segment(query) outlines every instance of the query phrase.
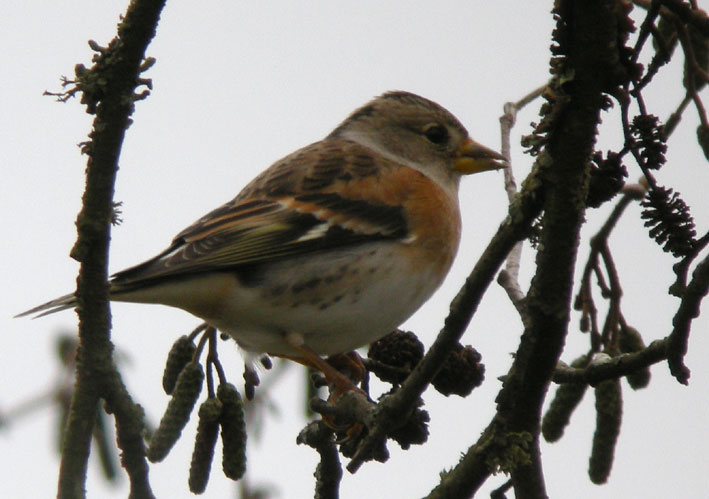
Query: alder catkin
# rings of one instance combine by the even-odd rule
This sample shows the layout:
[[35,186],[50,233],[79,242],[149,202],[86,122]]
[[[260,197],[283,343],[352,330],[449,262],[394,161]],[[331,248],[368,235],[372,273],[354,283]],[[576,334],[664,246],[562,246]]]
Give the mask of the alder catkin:
[[183,335],[174,342],[169,352],[163,374],[162,383],[165,393],[169,395],[172,394],[179,375],[186,365],[191,361],[196,350],[194,343],[190,340],[188,336]]
[[622,393],[619,379],[610,379],[600,383],[595,389],[596,424],[588,472],[591,481],[596,484],[602,484],[606,482],[610,473],[614,457],[614,452],[622,421]]
[[199,495],[205,491],[209,478],[213,457],[214,451],[219,431],[219,420],[222,409],[222,403],[215,398],[209,398],[202,403],[198,411],[199,421],[190,467],[188,484],[191,492]]
[[148,459],[152,462],[158,462],[164,459],[181,434],[182,430],[188,421],[192,410],[200,394],[204,378],[204,371],[199,363],[191,362],[183,369],[178,378],[172,397],[156,430],[152,435],[147,453]]
[[219,385],[217,392],[217,396],[222,405],[222,409],[219,421],[221,428],[221,435],[223,450],[223,456],[222,465],[225,476],[235,481],[242,477],[246,469],[246,443],[247,439],[242,398],[234,386],[229,383]]
[[[554,397],[542,420],[542,434],[546,441],[551,442],[556,442],[563,436],[565,428],[569,423],[571,415],[581,401],[588,386],[586,383],[565,383],[560,385],[557,389]],[[587,367],[589,362],[589,358],[586,354],[572,361],[570,366],[579,369]]]

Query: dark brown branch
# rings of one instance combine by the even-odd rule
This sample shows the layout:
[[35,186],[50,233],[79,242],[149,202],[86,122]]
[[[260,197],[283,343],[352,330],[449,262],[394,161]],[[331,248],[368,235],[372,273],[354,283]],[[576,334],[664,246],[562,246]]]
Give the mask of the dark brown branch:
[[638,184],[625,186],[623,190],[623,195],[614,208],[606,221],[598,232],[591,238],[590,243],[591,250],[585,267],[583,272],[582,283],[589,281],[592,273],[598,262],[598,257],[601,250],[606,243],[612,231],[625,210],[632,200],[639,200],[643,198],[645,194],[645,188]]
[[[154,35],[159,15],[165,2],[158,0],[137,0],[132,2],[118,29],[118,36],[105,51],[100,51],[91,70],[83,70],[79,85],[82,92],[82,100],[96,116],[90,136],[91,140],[82,150],[88,155],[86,187],[81,211],[77,219],[78,238],[71,255],[81,263],[77,286],[80,343],[78,347],[76,385],[65,435],[57,497],[75,498],[83,496],[89,448],[99,397],[130,404],[127,410],[114,409],[117,417],[122,417],[125,413],[139,411],[131,402],[116,370],[112,358],[113,347],[110,341],[110,311],[108,305],[107,264],[111,222],[114,216],[113,193],[121,146],[133,109],[133,95],[137,86],[146,48]],[[140,457],[141,464],[128,466],[132,497],[151,497],[144,457]],[[128,442],[141,442],[138,448],[126,451],[131,457],[143,453],[141,432],[126,421],[118,422],[119,436],[123,446]],[[102,85],[91,85],[100,79]]]
[[490,499],[507,499],[505,494],[512,486],[512,482],[513,481],[509,480],[501,486],[494,490],[490,494]]
[[[625,210],[632,200],[642,199],[645,193],[645,188],[639,184],[633,184],[623,187],[623,195],[614,208],[606,221],[598,232],[590,239],[590,252],[582,275],[580,288],[576,298],[575,307],[581,310],[585,321],[589,323],[591,335],[591,351],[599,351],[601,347],[601,335],[598,330],[597,321],[597,312],[591,291],[591,277],[595,274],[598,280],[598,284],[605,296],[612,297],[612,289],[621,289],[613,266],[607,267],[611,281],[611,288],[607,286],[599,266],[599,256],[605,249],[606,253],[606,263],[611,262],[607,244],[610,234]],[[608,328],[604,327],[604,337]]]
[[332,430],[327,427],[323,421],[316,421],[311,423],[302,430],[298,436],[297,441],[300,444],[305,444],[315,449],[320,454],[320,461],[314,474],[316,481],[316,485],[314,497],[317,499],[337,499],[339,496],[339,486],[342,475],[342,470]]
[[[709,19],[704,11],[680,1],[673,0],[650,2],[650,0],[634,0],[634,2],[649,11],[646,21],[651,23],[654,19],[653,13],[657,6],[663,5],[658,12],[664,18],[673,23],[684,52],[687,77],[686,81],[688,87],[686,96],[678,108],[668,119],[665,125],[665,136],[669,137],[681,118],[683,110],[690,101],[694,102],[698,115],[703,126],[708,127],[709,123],[704,106],[695,88],[694,77],[701,77],[705,82],[709,80],[709,74],[701,68],[695,56],[685,25],[688,25],[700,32],[705,37],[709,37]],[[651,64],[650,70],[636,87],[634,91],[639,92],[651,79],[654,73],[658,68]],[[660,37],[655,37],[663,51],[667,52]],[[670,60],[668,56],[664,62]]]
[[512,367],[499,396],[497,414],[477,444],[470,448],[456,467],[445,475],[429,497],[470,497],[490,474],[490,460],[498,450],[494,443],[496,435],[529,435],[531,439],[527,462],[516,462],[511,471],[516,497],[544,497],[546,493],[537,444],[542,403],[564,343],[568,325],[571,288],[579,232],[585,207],[588,160],[592,151],[601,108],[603,87],[616,78],[617,44],[618,37],[613,1],[589,3],[580,2],[558,2],[559,23],[556,27],[564,31],[563,45],[556,51],[567,55],[565,74],[574,74],[573,85],[560,89],[548,114],[555,121],[549,128],[547,146],[538,159],[545,167],[534,173],[536,182],[542,182],[544,203],[541,240],[537,258],[537,272],[527,296],[527,312],[530,322],[524,333]]
[[610,357],[606,361],[593,363],[584,369],[575,369],[567,367],[557,367],[554,373],[553,381],[557,383],[586,383],[594,385],[604,380],[627,375],[661,361],[667,359],[672,373],[681,383],[687,384],[689,377],[689,370],[683,363],[683,358],[686,353],[688,337],[692,320],[699,315],[701,302],[709,291],[709,255],[697,265],[673,320],[673,331],[668,337],[653,342],[647,347],[636,352]]
[[339,421],[363,423],[369,427],[372,423],[372,418],[376,405],[368,400],[364,394],[353,390],[345,393],[337,399],[335,403],[326,402],[317,397],[312,398],[309,405],[313,411],[322,415],[334,416]]
[[668,362],[671,372],[680,383],[687,384],[690,376],[690,371],[684,363],[684,357],[687,351],[690,328],[692,320],[699,316],[701,302],[709,290],[709,255],[697,265],[692,275],[692,279],[687,286],[678,310],[673,319],[673,330],[668,339]]
[[654,22],[660,10],[660,3],[654,0],[650,1],[648,0],[646,8],[648,12],[641,26],[633,51],[633,63],[638,60],[644,44],[652,32],[652,27],[654,26]]
[[616,267],[606,240],[601,249],[601,255],[609,278],[610,288],[608,296],[609,302],[609,308],[601,335],[602,340],[607,348],[615,348],[617,341],[618,326],[621,315],[621,309],[620,304],[622,296],[622,289]]
[[614,1],[589,3],[580,2],[560,2],[557,8],[559,19],[557,27],[561,53],[565,54],[565,71],[574,72],[574,85],[559,90],[566,92],[567,103],[563,103],[546,149],[552,159],[552,165],[543,171],[544,199],[544,213],[537,260],[537,271],[527,295],[527,312],[530,325],[525,328],[515,360],[498,399],[498,417],[505,433],[528,433],[533,436],[529,463],[516,466],[510,471],[517,498],[545,497],[546,493],[538,443],[542,404],[551,378],[562,350],[567,332],[573,279],[580,228],[583,221],[587,191],[588,159],[592,152],[603,103],[602,92],[618,78],[618,28]]
[[668,139],[672,134],[676,128],[677,124],[681,121],[683,114],[687,106],[692,100],[692,96],[688,93],[686,93],[684,98],[680,103],[675,111],[670,114],[665,122],[664,128],[663,130],[666,138]]
[[676,280],[670,287],[669,293],[675,296],[682,297],[686,288],[687,274],[692,263],[696,258],[704,249],[709,243],[709,231],[706,234],[697,240],[690,253],[679,262],[674,265],[673,269],[678,278]]
[[577,369],[570,367],[556,367],[552,380],[556,383],[586,383],[594,386],[602,381],[627,375],[662,361],[666,358],[667,339],[653,341],[647,348],[637,352],[619,355],[614,357],[607,357],[607,361],[601,362],[593,362],[587,367],[583,369]]
[[497,424],[494,420],[484,431],[477,443],[470,448],[461,458],[454,469],[442,475],[440,484],[427,495],[424,499],[444,499],[462,497],[473,497],[475,491],[487,480],[491,473],[490,467],[488,463],[488,456],[492,454],[495,448],[494,433]]
[[151,498],[152,494],[149,482],[149,468],[145,458],[144,423],[144,413],[141,407],[133,402],[117,371],[111,374],[112,379],[112,389],[107,392],[106,397],[107,409],[113,413],[116,421],[116,434],[118,446],[121,450],[121,464],[130,477],[131,487],[130,498]]

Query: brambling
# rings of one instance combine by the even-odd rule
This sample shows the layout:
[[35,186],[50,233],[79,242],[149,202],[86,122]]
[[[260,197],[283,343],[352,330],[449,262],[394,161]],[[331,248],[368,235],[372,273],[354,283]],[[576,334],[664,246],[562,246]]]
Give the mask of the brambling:
[[[349,352],[389,333],[411,316],[439,287],[450,268],[458,248],[461,229],[458,192],[460,176],[504,167],[503,156],[473,141],[462,124],[439,104],[408,92],[393,91],[376,98],[354,112],[322,140],[294,152],[269,167],[244,188],[236,198],[204,216],[176,236],[169,247],[154,258],[111,276],[110,299],[116,301],[160,304],[182,308],[235,339],[244,350],[288,357],[326,372],[331,370],[319,356]],[[48,302],[19,315],[47,314],[76,306],[73,293]]]

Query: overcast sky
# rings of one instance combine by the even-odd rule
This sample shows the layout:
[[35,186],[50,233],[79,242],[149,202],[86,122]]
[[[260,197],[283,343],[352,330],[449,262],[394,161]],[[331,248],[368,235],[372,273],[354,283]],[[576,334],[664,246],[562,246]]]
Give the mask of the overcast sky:
[[[153,78],[153,96],[137,104],[120,163],[115,199],[122,202],[122,225],[113,230],[110,267],[112,273],[164,250],[173,235],[214,207],[232,198],[254,175],[285,154],[323,137],[355,108],[388,89],[410,90],[443,104],[463,122],[477,141],[499,149],[499,118],[504,102],[518,99],[547,80],[552,2],[391,1],[323,2],[213,0],[209,2],[169,1],[148,54],[158,61],[146,76]],[[66,312],[35,321],[10,319],[13,314],[73,289],[78,265],[67,256],[75,238],[74,222],[83,189],[85,161],[77,146],[89,132],[91,119],[75,99],[61,106],[41,93],[59,90],[60,75],[72,76],[75,63],[91,64],[87,39],[108,43],[127,1],[11,2],[4,3],[0,32],[3,91],[0,95],[1,231],[5,236],[0,292],[0,330],[3,336],[0,411],[5,411],[52,386],[59,368],[52,352],[55,333],[76,328],[76,315]],[[688,389],[674,382],[663,363],[653,367],[650,389],[634,393],[624,384],[624,423],[609,484],[600,487],[590,484],[586,472],[595,416],[589,392],[561,443],[543,446],[545,473],[550,497],[705,497],[709,482],[706,470],[709,373],[704,363],[709,351],[707,316],[695,322],[687,362],[693,373]],[[464,400],[430,393],[425,400],[432,419],[429,443],[402,453],[391,442],[392,458],[388,464],[367,463],[356,475],[344,475],[342,498],[379,497],[404,498],[423,496],[437,483],[440,470],[455,465],[461,452],[474,443],[494,412],[494,399],[518,342],[522,326],[503,292],[493,284],[463,340],[481,351],[487,370],[485,384]],[[303,370],[296,366],[268,394],[278,411],[262,416],[260,438],[250,440],[248,473],[251,483],[272,485],[277,498],[311,497],[317,453],[294,442],[305,422],[302,407]],[[200,322],[184,312],[163,307],[122,304],[113,306],[113,336],[129,389],[155,422],[167,403],[160,381],[165,355],[175,338]],[[650,341],[668,334],[677,300],[666,295],[671,259],[646,237],[637,206],[631,206],[610,241],[624,287],[624,317]],[[440,328],[449,303],[507,211],[500,173],[488,173],[462,181],[463,239],[456,264],[441,290],[406,324],[429,346]],[[55,494],[58,459],[54,451],[55,413],[44,410],[18,421],[0,434],[0,479],[5,497],[49,497]],[[657,177],[680,191],[691,207],[701,233],[709,226],[709,168],[693,138],[698,120],[690,109],[670,142],[669,163]],[[151,467],[151,481],[157,497],[188,497],[186,482],[194,430],[191,426],[166,462]],[[681,99],[680,60],[659,75],[664,82],[645,94],[651,111],[665,118]],[[528,132],[540,103],[534,103],[520,115],[513,139],[515,172],[521,180],[533,161],[519,148],[519,136]],[[89,497],[126,497],[127,481],[107,489],[93,461],[88,480]],[[573,315],[564,360],[569,361],[585,351],[587,338],[577,331],[578,316]],[[216,464],[205,497],[226,497],[235,489]],[[611,206],[588,213],[579,260],[585,262],[588,238],[606,218]],[[240,386],[242,364],[238,352],[222,347],[230,379]],[[600,139],[601,148],[617,148],[617,116],[610,115]],[[480,497],[505,482],[503,475],[489,479]],[[526,247],[523,277],[533,273],[532,252]],[[636,180],[640,171],[631,166],[629,179]]]

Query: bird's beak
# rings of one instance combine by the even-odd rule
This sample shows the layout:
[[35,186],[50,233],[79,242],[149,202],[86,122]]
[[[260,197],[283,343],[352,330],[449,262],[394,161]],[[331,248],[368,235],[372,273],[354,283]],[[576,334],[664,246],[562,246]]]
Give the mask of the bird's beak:
[[501,169],[507,166],[505,158],[500,154],[476,142],[468,137],[459,148],[454,163],[454,169],[462,174],[471,174],[485,171]]

